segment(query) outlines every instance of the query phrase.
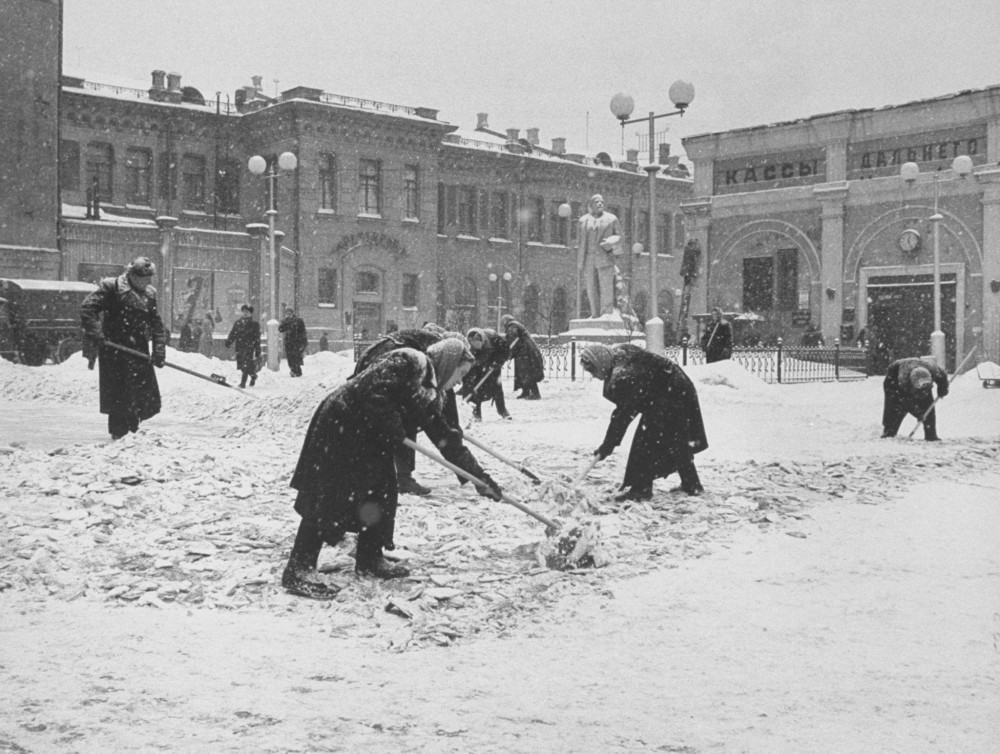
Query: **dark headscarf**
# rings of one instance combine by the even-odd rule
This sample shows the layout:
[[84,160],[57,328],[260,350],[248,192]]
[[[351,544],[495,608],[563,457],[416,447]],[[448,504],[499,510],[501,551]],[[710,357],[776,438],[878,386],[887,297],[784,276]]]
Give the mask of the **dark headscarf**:
[[595,377],[601,380],[606,380],[610,373],[613,356],[613,352],[610,347],[600,344],[594,344],[584,348],[580,358],[583,365],[588,366],[595,372]]

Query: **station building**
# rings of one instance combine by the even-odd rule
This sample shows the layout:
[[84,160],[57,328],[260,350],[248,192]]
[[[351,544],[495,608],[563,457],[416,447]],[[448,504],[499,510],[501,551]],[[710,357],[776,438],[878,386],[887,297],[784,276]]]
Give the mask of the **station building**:
[[[941,317],[950,369],[956,367],[974,345],[981,347],[980,358],[998,359],[1000,340],[1000,87],[990,87],[890,107],[829,113],[794,121],[687,137],[682,143],[694,166],[694,197],[682,203],[689,236],[699,241],[705,261],[696,296],[706,305],[761,316],[760,328],[768,337],[796,338],[810,321],[819,326],[828,344],[839,338],[844,345],[873,332],[887,345],[893,358],[927,354],[933,325],[934,215],[939,212],[938,251],[941,291]],[[955,156],[968,155],[974,167],[971,175],[962,179],[951,170]],[[905,162],[916,162],[920,172],[916,181],[906,182],[899,172]]]

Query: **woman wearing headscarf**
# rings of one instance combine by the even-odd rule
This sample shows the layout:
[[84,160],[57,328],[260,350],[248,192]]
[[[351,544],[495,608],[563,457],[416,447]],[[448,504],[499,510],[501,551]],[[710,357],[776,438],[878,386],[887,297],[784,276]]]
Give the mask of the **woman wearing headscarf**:
[[509,345],[505,338],[492,329],[471,328],[466,335],[471,350],[475,358],[475,364],[463,381],[461,392],[473,405],[473,421],[482,421],[481,407],[482,401],[493,400],[499,416],[508,420],[512,418],[506,409],[501,380],[501,373],[503,366],[510,356]]
[[[389,353],[402,348],[409,348],[426,353],[429,346],[439,341],[443,336],[429,329],[403,329],[382,337],[370,345],[358,358],[352,377],[356,376]],[[415,451],[404,445],[399,445],[395,451],[395,459],[398,488],[401,493],[423,496],[430,494],[431,489],[414,479],[413,474],[416,462]],[[416,437],[416,430],[407,436],[413,441]]]
[[524,326],[511,317],[505,324],[505,333],[510,350],[511,357],[514,362],[514,390],[521,390],[521,394],[515,397],[531,400],[540,400],[540,394],[537,383],[544,380],[544,360],[540,350]]
[[[499,500],[501,491],[462,443],[460,434],[448,427],[442,413],[442,394],[460,381],[466,360],[442,357],[439,377],[429,356],[405,347],[391,353],[332,392],[319,405],[311,421],[291,484],[298,491],[295,508],[302,518],[281,581],[285,589],[294,594],[317,599],[332,599],[338,590],[307,577],[315,570],[322,545],[336,546],[347,532],[357,532],[355,573],[386,579],[408,576],[409,570],[384,559],[383,549],[394,549],[393,535],[398,498],[393,451],[407,435],[407,426],[421,427],[444,457],[486,483],[476,490],[484,496]],[[445,371],[454,364],[451,375]]]
[[666,477],[675,472],[679,473],[682,490],[692,496],[703,491],[694,462],[694,455],[706,449],[708,445],[696,391],[693,383],[680,367],[670,359],[631,345],[620,345],[613,348],[602,345],[593,345],[584,349],[581,358],[583,368],[604,383],[603,396],[615,405],[603,443],[594,453],[600,459],[604,459],[620,444],[631,422],[637,415],[641,416],[632,444],[618,501],[651,499],[654,479]]

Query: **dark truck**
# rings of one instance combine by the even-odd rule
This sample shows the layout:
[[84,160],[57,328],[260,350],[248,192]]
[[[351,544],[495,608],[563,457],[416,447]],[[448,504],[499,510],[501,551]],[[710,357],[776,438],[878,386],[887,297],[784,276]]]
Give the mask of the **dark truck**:
[[83,282],[51,280],[0,279],[0,357],[32,366],[40,366],[48,359],[60,363],[82,348],[82,337],[80,323],[80,307],[87,295],[97,289],[94,284]]

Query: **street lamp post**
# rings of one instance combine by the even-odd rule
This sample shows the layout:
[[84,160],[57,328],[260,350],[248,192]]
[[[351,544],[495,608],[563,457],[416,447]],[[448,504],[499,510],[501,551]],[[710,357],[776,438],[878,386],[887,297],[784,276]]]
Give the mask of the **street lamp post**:
[[510,282],[512,279],[512,275],[508,270],[500,274],[491,272],[488,277],[489,281],[498,285],[497,325],[497,332],[500,333],[501,324],[503,296],[502,281]]
[[277,319],[278,300],[277,279],[278,262],[275,237],[276,201],[276,183],[279,169],[291,172],[297,167],[297,158],[293,152],[285,152],[278,156],[276,164],[272,163],[269,168],[267,160],[259,155],[254,155],[248,162],[248,168],[253,175],[265,175],[269,183],[269,204],[266,214],[268,218],[269,234],[269,318],[266,323],[268,369],[276,372],[279,367],[278,329],[279,323]]
[[[571,233],[570,226],[572,211],[572,206],[567,202],[562,202],[557,209],[559,217],[564,221],[565,243],[569,249],[572,234]],[[576,302],[576,318],[581,317],[582,293],[580,273],[577,269]]]
[[[932,172],[933,186],[933,213],[929,219],[932,224],[933,242],[933,287],[934,329],[930,337],[930,348],[932,356],[941,368],[946,369],[946,336],[942,329],[941,314],[940,249],[940,223],[943,218],[938,209],[939,190],[938,192],[939,170]],[[972,173],[972,158],[967,155],[960,155],[953,160],[951,169],[960,180]],[[914,162],[907,162],[900,167],[900,176],[909,184],[915,183],[920,172],[918,164]]]
[[693,84],[678,79],[669,87],[668,95],[677,110],[657,115],[651,111],[647,117],[629,120],[634,108],[634,99],[625,93],[617,93],[612,99],[610,105],[611,111],[620,122],[624,134],[624,127],[630,123],[648,122],[649,156],[650,164],[644,167],[649,176],[649,247],[650,269],[649,294],[651,317],[645,324],[647,350],[661,354],[664,350],[664,322],[658,315],[657,244],[656,231],[656,195],[655,178],[659,168],[656,158],[655,131],[655,119],[683,114],[694,98],[695,94]]

